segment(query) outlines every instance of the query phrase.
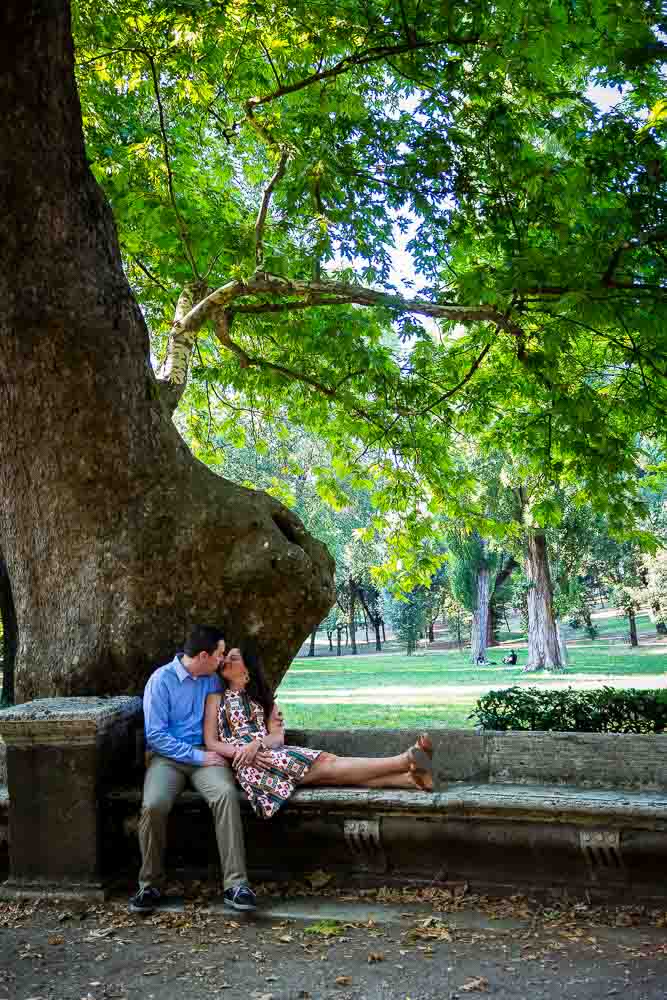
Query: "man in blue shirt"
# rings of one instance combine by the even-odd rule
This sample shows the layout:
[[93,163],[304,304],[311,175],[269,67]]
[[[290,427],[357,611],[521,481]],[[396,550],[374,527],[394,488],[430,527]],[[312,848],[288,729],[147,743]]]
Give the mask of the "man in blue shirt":
[[255,896],[247,882],[244,845],[237,788],[232,771],[223,757],[204,748],[203,725],[205,704],[208,694],[220,692],[223,688],[216,671],[224,658],[225,644],[222,631],[198,625],[191,632],[185,644],[184,652],[152,674],[146,686],[143,700],[146,742],[152,756],[145,777],[142,808],[139,825],[139,840],[142,857],[138,891],[130,900],[131,912],[151,913],[159,903],[161,886],[164,880],[164,860],[168,816],[175,800],[189,780],[207,801],[213,813],[224,882],[224,903],[238,910],[255,909]]

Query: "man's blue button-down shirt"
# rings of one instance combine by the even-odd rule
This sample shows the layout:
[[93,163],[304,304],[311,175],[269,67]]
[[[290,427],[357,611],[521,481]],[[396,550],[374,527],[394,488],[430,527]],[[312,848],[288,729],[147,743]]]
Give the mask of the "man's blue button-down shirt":
[[222,692],[223,686],[218,676],[192,677],[177,656],[170,663],[157,669],[148,680],[143,697],[146,741],[150,750],[183,763],[201,765],[204,759],[204,751],[197,749],[204,744],[203,725],[205,704],[208,694]]

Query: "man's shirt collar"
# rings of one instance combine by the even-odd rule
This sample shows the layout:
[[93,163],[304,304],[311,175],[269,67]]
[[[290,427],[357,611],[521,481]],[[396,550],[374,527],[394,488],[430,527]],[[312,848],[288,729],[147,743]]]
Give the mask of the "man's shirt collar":
[[181,683],[188,678],[191,678],[191,675],[186,669],[183,665],[179,657],[176,655],[173,662],[174,670]]

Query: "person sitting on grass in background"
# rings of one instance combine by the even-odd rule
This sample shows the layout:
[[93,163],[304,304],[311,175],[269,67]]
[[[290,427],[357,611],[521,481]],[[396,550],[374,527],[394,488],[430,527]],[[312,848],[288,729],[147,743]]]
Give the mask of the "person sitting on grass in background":
[[517,661],[517,656],[516,652],[512,649],[509,654],[502,659],[502,663],[510,665],[516,665]]
[[399,755],[379,758],[342,757],[324,751],[285,745],[282,719],[267,683],[258,656],[248,647],[230,649],[221,669],[225,689],[223,693],[211,693],[207,700],[204,727],[205,747],[231,761],[237,780],[247,795],[255,813],[263,818],[271,818],[290,797],[298,785],[341,785],[374,788],[394,788],[432,790],[432,742],[427,734],[421,734],[415,745]]
[[217,671],[224,658],[225,644],[222,632],[216,628],[197,626],[190,632],[183,652],[151,675],[146,686],[143,700],[146,742],[151,758],[145,776],[142,807],[138,831],[142,859],[138,892],[131,898],[129,907],[132,912],[150,913],[159,905],[161,887],[164,881],[164,859],[168,817],[175,800],[189,781],[203,796],[213,812],[217,842],[224,881],[224,904],[238,910],[252,910],[256,907],[255,896],[247,882],[243,833],[240,814],[238,790],[231,770],[224,755],[204,747],[203,721],[207,695],[224,690]]

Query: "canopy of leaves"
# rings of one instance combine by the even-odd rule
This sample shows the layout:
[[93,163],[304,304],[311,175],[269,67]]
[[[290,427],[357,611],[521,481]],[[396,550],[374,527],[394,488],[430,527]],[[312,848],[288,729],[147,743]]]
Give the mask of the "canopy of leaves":
[[[665,128],[664,32],[660,4],[646,0],[613,3],[548,0],[423,4],[409,0],[333,0],[265,5],[246,0],[201,4],[192,0],[79,0],[74,10],[79,79],[88,155],[113,207],[129,275],[151,328],[155,358],[165,355],[179,292],[188,283],[202,296],[232,279],[243,282],[259,270],[293,282],[239,297],[227,309],[232,336],[221,340],[212,325],[200,329],[184,407],[208,413],[230,434],[240,405],[277,422],[286,417],[327,439],[338,464],[319,475],[333,492],[336,477],[364,466],[379,510],[411,509],[416,533],[427,510],[445,512],[470,529],[488,516],[455,452],[462,435],[476,437],[483,449],[504,451],[547,497],[557,485],[578,494],[614,522],[626,522],[637,514],[635,460],[638,435],[664,437],[667,413]],[[396,287],[391,255],[406,233],[417,300],[407,300]],[[619,90],[616,105],[604,111],[588,95],[592,84]],[[533,514],[547,524],[554,513],[548,503]],[[436,319],[438,333],[420,324],[419,314]]]

